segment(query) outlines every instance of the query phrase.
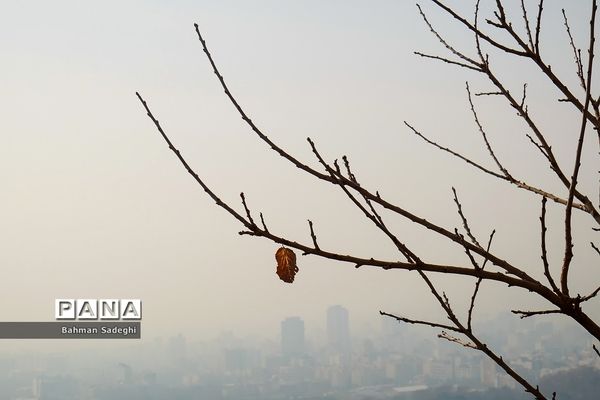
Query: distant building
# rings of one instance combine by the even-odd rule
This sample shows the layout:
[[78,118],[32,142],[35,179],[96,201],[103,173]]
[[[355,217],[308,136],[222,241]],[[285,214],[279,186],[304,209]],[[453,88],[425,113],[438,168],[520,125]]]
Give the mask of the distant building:
[[382,316],[381,323],[381,340],[383,340],[384,346],[390,350],[401,352],[404,352],[405,348],[405,338],[406,326],[394,318],[386,316]]
[[298,317],[290,317],[281,322],[281,348],[283,356],[298,356],[304,354],[305,350],[305,346],[304,323],[302,319]]
[[170,358],[176,363],[180,363],[184,361],[186,357],[186,339],[182,334],[178,334],[178,335],[170,338],[168,344],[168,353]]
[[349,352],[350,348],[349,314],[347,309],[339,305],[328,307],[327,314],[327,327],[328,345],[334,350],[340,352]]
[[32,389],[33,399],[38,400],[38,399],[42,399],[42,379],[38,377],[39,378],[34,378],[32,386]]
[[224,351],[225,359],[225,366],[227,370],[232,371],[240,371],[244,370],[249,367],[250,362],[248,353],[245,349],[241,348],[235,348],[231,349],[227,349]]
[[453,361],[446,359],[428,359],[423,362],[422,369],[423,374],[427,381],[427,382],[444,383],[450,381],[453,377]]
[[120,380],[119,381],[120,384],[128,384],[128,385],[133,383],[133,373],[132,368],[128,365],[124,363],[121,362],[117,365],[121,368],[122,372],[122,375]]
[[496,368],[496,364],[492,361],[486,358],[482,358],[480,364],[480,372],[481,384],[486,387],[498,387],[498,376]]

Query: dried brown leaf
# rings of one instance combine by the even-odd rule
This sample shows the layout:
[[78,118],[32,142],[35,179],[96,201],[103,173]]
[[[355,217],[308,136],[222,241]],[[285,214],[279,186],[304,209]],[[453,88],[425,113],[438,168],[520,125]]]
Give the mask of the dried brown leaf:
[[280,279],[285,282],[290,283],[294,281],[295,274],[298,272],[298,268],[296,264],[296,255],[292,250],[285,247],[281,247],[276,252],[275,256],[277,263],[277,268],[276,272]]

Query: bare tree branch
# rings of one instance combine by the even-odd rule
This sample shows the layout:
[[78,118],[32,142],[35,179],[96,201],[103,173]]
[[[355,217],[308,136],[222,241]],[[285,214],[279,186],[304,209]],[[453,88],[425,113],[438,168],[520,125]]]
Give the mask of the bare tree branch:
[[468,99],[473,116],[476,124],[483,139],[487,149],[490,155],[496,164],[499,170],[503,173],[504,177],[508,180],[514,180],[510,174],[502,164],[501,164],[491,146],[487,137],[487,135],[482,125],[479,120],[478,115],[475,109],[472,99],[471,93],[468,82],[466,84],[466,90],[468,95]]
[[[515,178],[500,160],[478,115],[468,82],[466,86],[469,105],[476,125],[495,167],[489,168],[454,150],[429,139],[406,122],[406,126],[427,143],[463,161],[491,177],[505,181],[519,188],[542,196],[541,224],[541,255],[547,286],[526,273],[531,269],[504,259],[491,246],[495,231],[491,232],[486,248],[482,247],[473,231],[454,187],[454,199],[465,233],[443,227],[383,198],[378,191],[370,190],[360,182],[351,167],[348,157],[342,156],[343,165],[337,160],[327,163],[311,139],[307,139],[318,162],[318,170],[301,161],[279,146],[257,127],[233,95],[218,69],[196,24],[196,33],[215,75],[230,102],[253,132],[274,151],[297,168],[321,181],[338,187],[360,212],[374,224],[395,246],[406,261],[386,260],[374,257],[361,257],[323,249],[319,246],[313,223],[309,218],[310,241],[300,242],[268,230],[261,212],[259,225],[255,221],[242,191],[240,195],[244,212],[239,212],[225,202],[202,180],[172,143],[140,94],[136,93],[148,116],[177,159],[214,202],[242,224],[242,235],[262,237],[279,244],[302,251],[302,255],[311,255],[352,264],[356,267],[369,266],[386,270],[399,269],[418,273],[446,314],[450,324],[401,317],[383,312],[379,314],[407,323],[427,326],[443,330],[438,337],[480,351],[486,355],[537,399],[546,399],[543,393],[517,372],[499,355],[481,341],[473,330],[473,315],[479,291],[484,280],[493,281],[524,289],[549,302],[548,310],[512,310],[522,318],[550,314],[564,314],[578,323],[596,339],[600,339],[600,327],[581,307],[582,303],[597,297],[600,292],[600,287],[585,296],[569,294],[568,276],[573,257],[572,210],[577,209],[587,214],[600,227],[600,212],[578,185],[587,124],[591,124],[600,133],[600,97],[595,101],[592,90],[597,0],[593,0],[590,24],[587,65],[585,78],[581,53],[577,48],[564,9],[563,18],[581,86],[585,89],[585,100],[581,101],[556,74],[540,54],[540,34],[544,1],[538,1],[536,21],[530,20],[524,0],[519,1],[526,35],[519,34],[510,20],[501,0],[496,0],[496,10],[484,29],[492,31],[498,29],[509,35],[508,44],[495,39],[478,26],[480,0],[476,0],[474,22],[470,21],[439,0],[431,0],[434,4],[475,35],[475,59],[451,45],[432,25],[419,5],[418,10],[428,28],[450,54],[450,58],[418,52],[414,54],[480,73],[493,85],[492,91],[475,93],[475,96],[502,96],[528,127],[527,137],[544,158],[548,166],[568,192],[566,199]],[[549,139],[528,111],[527,83],[523,85],[522,95],[516,98],[490,65],[490,57],[484,52],[483,45],[510,56],[532,61],[538,70],[560,93],[581,115],[581,121],[572,175],[569,179],[560,165]],[[427,229],[437,236],[449,240],[455,248],[464,250],[471,266],[430,263],[414,253],[384,221],[382,210]],[[546,205],[548,199],[565,207],[565,250],[559,286],[551,275],[548,255]],[[435,286],[430,278],[430,273],[464,276],[475,280],[465,324],[458,317],[443,289]],[[600,249],[591,241],[592,248],[600,255]],[[496,267],[485,269],[488,262]],[[594,351],[600,356],[594,344]]]
[[[473,293],[471,297],[470,304],[468,311],[467,329],[470,331],[472,330],[472,318],[476,300],[483,279],[478,278],[475,285]],[[490,235],[487,246],[487,250],[489,251],[496,230],[493,230]],[[486,267],[487,259],[482,263],[481,270],[482,270]]]
[[577,146],[574,169],[569,190],[568,201],[565,212],[565,252],[561,275],[561,290],[565,295],[569,296],[568,279],[569,270],[573,254],[573,249],[571,219],[574,199],[581,163],[581,158],[587,122],[589,121],[586,115],[591,99],[591,93],[594,51],[595,45],[595,21],[597,9],[597,1],[593,0],[590,24],[590,33],[588,53],[587,80],[585,84],[586,90],[586,96],[582,119],[581,127]]
[[172,143],[163,130],[158,120],[154,116],[150,110],[146,102],[137,91],[136,95],[146,111],[148,116],[152,121],[159,132],[167,144],[169,148],[176,156],[186,170],[211,198],[217,205],[225,210],[236,219],[248,228],[252,228],[252,224],[244,218],[228,205],[221,200],[200,178],[196,172],[194,171],[183,157],[180,152]]
[[503,175],[499,174],[488,169],[475,162],[455,151],[449,148],[443,146],[429,139],[408,123],[409,122],[404,121],[404,124],[409,128],[418,136],[424,140],[424,141],[433,146],[458,158],[480,170],[490,175],[500,179],[506,179]]
[[[380,196],[371,192],[342,176],[335,176],[335,178],[330,174],[324,174],[315,170],[307,165],[299,161],[268,138],[252,121],[247,115],[233,96],[226,84],[223,77],[218,70],[204,40],[201,35],[197,24],[195,24],[195,29],[204,51],[212,67],[215,74],[229,99],[243,119],[249,126],[255,134],[281,156],[290,162],[298,168],[324,181],[349,187],[375,203],[411,221],[443,236],[447,238],[461,246],[465,246],[475,253],[487,258],[495,265],[503,269],[507,272],[515,275],[525,280],[534,282],[535,280],[527,275],[523,269],[515,267],[506,261],[492,254],[484,254],[483,250],[478,248],[472,244],[448,230],[387,201]],[[551,194],[547,197],[551,198]]]
[[430,30],[442,45],[447,48],[450,52],[461,59],[467,63],[463,66],[470,65],[473,67],[471,69],[479,70],[479,65],[476,61],[460,52],[450,45],[447,42],[436,30],[429,21],[426,16],[419,4],[417,4],[417,7],[421,16],[425,23],[429,28]]
[[[244,120],[258,136],[279,154],[302,170],[322,180],[349,188],[357,192],[371,201],[409,220],[418,225],[422,226],[487,259],[496,266],[515,277],[514,283],[519,286],[536,291],[553,304],[563,308],[567,314],[576,320],[596,337],[600,337],[600,327],[586,315],[581,313],[571,304],[565,304],[565,300],[556,296],[553,291],[525,273],[523,268],[519,268],[495,255],[480,248],[467,241],[463,237],[412,213],[385,200],[377,193],[373,193],[349,179],[341,175],[338,168],[327,174],[321,173],[302,163],[268,139],[252,122],[238,104],[225,84],[222,76],[218,71],[196,25],[196,30],[205,53],[209,59],[215,73],[229,98]],[[412,270],[438,272],[445,271],[449,272],[448,266],[441,266],[434,264],[422,263],[374,262],[368,259],[321,251],[317,252],[309,247],[277,236],[269,235],[261,235],[278,243],[299,246],[297,248],[308,254],[315,254],[332,259],[349,262],[358,266],[372,265],[386,269],[397,268]],[[476,276],[473,271],[465,268],[455,267],[458,274]],[[497,85],[507,98],[512,99],[507,90],[496,80]],[[491,273],[497,280],[505,281],[506,274],[496,273]],[[476,271],[480,275],[491,274],[486,271]],[[492,80],[495,76],[487,71]],[[585,211],[590,212],[587,203]],[[549,193],[547,198],[553,198]]]
[[528,53],[519,50],[508,47],[494,40],[490,37],[477,28],[472,24],[453,10],[440,1],[436,0],[432,0],[433,4],[434,3],[449,14],[455,19],[460,22],[466,27],[473,32],[479,37],[498,49],[510,54],[516,55],[517,56],[526,57]]
[[[538,54],[531,52],[528,48],[526,43],[521,39],[512,26],[507,20],[503,10],[499,16],[499,22],[498,26],[503,29],[511,35],[517,43],[524,51],[526,56],[536,63],[540,69],[577,109],[598,129],[600,122],[577,98],[567,86],[555,75],[550,66],[545,63]],[[500,10],[501,8],[501,2],[497,1],[496,2]]]
[[532,51],[534,50],[534,44],[531,30],[530,26],[530,22],[528,18],[527,11],[524,2],[524,0],[521,0],[521,4],[522,14],[526,31],[530,46]]
[[[410,128],[413,132],[427,143],[462,160],[468,164],[473,166],[483,172],[499,179],[509,182],[522,189],[548,198],[557,203],[565,205],[567,204],[567,200],[559,197],[559,196],[530,185],[514,178],[510,174],[507,176],[503,175],[490,170],[488,168],[484,167],[463,155],[449,148],[443,146],[428,138],[411,125],[404,121],[405,125]],[[587,206],[574,202],[573,207],[583,211],[588,211]]]
[[570,45],[573,51],[574,56],[574,60],[576,68],[576,73],[579,79],[581,87],[586,91],[586,86],[583,69],[583,66],[581,58],[581,52],[577,48],[574,42],[573,36],[572,36],[566,13],[563,7],[562,12],[564,21],[564,25],[569,38]]
[[[508,53],[531,59],[547,77],[579,111],[581,111],[596,128],[600,130],[600,119],[590,113],[565,84],[555,75],[550,66],[545,63],[541,58],[539,54],[539,32],[543,5],[541,1],[539,5],[538,17],[536,31],[536,51],[530,49],[526,42],[514,31],[512,24],[507,21],[501,2],[496,2],[497,6],[499,10],[496,14],[499,22],[493,22],[488,19],[488,23],[505,30],[512,36],[522,50],[519,50],[505,46],[492,39],[480,30],[476,25],[472,24],[449,7],[437,0],[431,0],[437,5],[462,24],[467,28],[475,33],[477,38],[480,38],[498,49]],[[578,198],[592,211],[593,206],[590,201],[582,196]],[[594,217],[599,224],[600,222],[600,217],[596,209]]]
[[[490,80],[499,90],[514,108],[518,111],[518,115],[522,117],[539,141],[539,146],[544,150],[542,153],[547,159],[552,170],[560,180],[566,187],[570,187],[571,182],[566,176],[560,167],[555,157],[551,146],[546,139],[537,125],[532,119],[525,108],[518,102],[504,86],[487,65],[484,70]],[[588,213],[594,218],[596,222],[600,224],[600,214],[586,195],[584,195],[575,189],[574,195],[582,204],[582,209]],[[545,196],[551,199],[553,196]]]

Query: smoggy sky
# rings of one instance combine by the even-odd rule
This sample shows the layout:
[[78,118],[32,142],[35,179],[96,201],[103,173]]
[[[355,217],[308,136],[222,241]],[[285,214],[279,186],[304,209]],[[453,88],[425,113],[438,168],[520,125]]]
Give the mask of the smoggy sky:
[[[399,259],[390,242],[369,223],[341,192],[304,174],[274,153],[251,133],[228,101],[201,50],[192,23],[197,22],[231,90],[255,122],[275,141],[299,158],[318,168],[305,137],[310,136],[330,161],[347,153],[361,182],[396,203],[450,229],[461,225],[452,200],[451,186],[456,186],[474,230],[484,242],[494,227],[497,231],[493,250],[542,278],[539,256],[539,198],[488,177],[423,143],[402,124],[405,119],[431,137],[493,167],[468,108],[464,81],[469,80],[475,92],[492,88],[478,74],[414,56],[413,51],[446,54],[420,18],[414,2],[403,1],[106,1],[102,2],[58,1],[4,2],[0,16],[0,94],[2,144],[0,148],[0,264],[2,268],[0,314],[2,320],[52,320],[54,298],[141,298],[144,303],[144,337],[181,333],[206,338],[225,330],[276,335],[281,319],[294,314],[305,318],[307,330],[323,331],[326,307],[337,303],[348,307],[354,331],[379,330],[377,310],[436,318],[441,313],[415,272],[369,270],[298,254],[299,273],[291,286],[275,276],[275,244],[262,239],[237,236],[241,225],[217,207],[177,162],[152,125],[134,94],[139,91],[192,166],[221,197],[242,211],[238,193],[243,190],[253,211],[262,211],[271,230],[308,243],[310,239],[306,218],[312,219],[322,248],[369,257]],[[570,171],[579,119],[530,64],[489,53],[511,90],[518,91],[528,81],[530,111],[545,129],[566,170]],[[517,176],[566,197],[566,189],[553,177],[539,153],[524,136],[526,128],[501,98],[476,98],[476,106],[500,157]],[[541,48],[559,75],[576,89],[577,81],[557,2],[548,1]],[[402,240],[429,261],[469,265],[463,251],[402,220],[383,213]],[[573,286],[583,293],[591,289],[600,272],[589,245],[591,221],[577,214]],[[503,311],[521,302],[537,305],[527,293],[490,283],[483,286],[480,313]],[[422,1],[433,22],[458,47],[473,55],[474,39],[449,18]],[[549,203],[550,255],[556,269],[562,260],[562,208]],[[438,276],[434,279],[463,309],[470,296],[472,280]],[[596,199],[597,148],[590,137],[581,184]],[[588,3],[579,2],[568,11],[576,39],[585,47]]]

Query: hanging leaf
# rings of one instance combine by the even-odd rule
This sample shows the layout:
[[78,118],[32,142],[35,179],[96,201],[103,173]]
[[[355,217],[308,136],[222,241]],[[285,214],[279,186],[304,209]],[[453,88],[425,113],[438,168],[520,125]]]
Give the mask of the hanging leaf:
[[290,283],[294,281],[295,274],[298,272],[298,268],[296,264],[296,256],[294,252],[290,249],[284,247],[280,247],[276,252],[275,256],[277,263],[277,268],[276,272],[280,279],[285,282]]

